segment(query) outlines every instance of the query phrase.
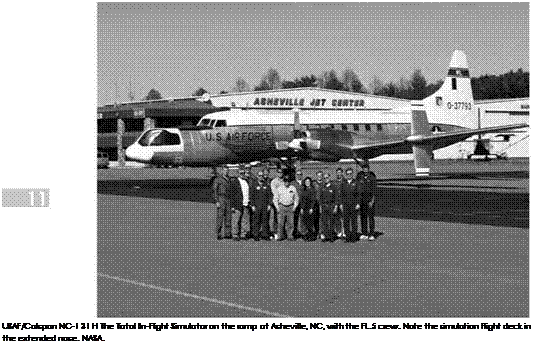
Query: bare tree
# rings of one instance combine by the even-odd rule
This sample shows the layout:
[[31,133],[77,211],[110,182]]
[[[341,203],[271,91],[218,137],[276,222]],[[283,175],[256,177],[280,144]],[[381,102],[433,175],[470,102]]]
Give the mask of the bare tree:
[[262,79],[260,82],[260,84],[254,88],[254,91],[260,91],[271,90],[266,80]]
[[344,89],[344,90],[354,92],[365,92],[364,87],[362,83],[356,73],[350,68],[346,68],[343,72],[342,77],[342,81]]
[[244,92],[248,92],[250,91],[250,87],[249,85],[243,78],[239,77],[238,77],[236,81],[235,88],[234,86],[233,91],[239,93]]
[[404,99],[409,99],[411,93],[410,88],[411,90],[410,82],[406,80],[406,78],[402,76],[399,81],[397,85],[397,97]]
[[342,73],[342,83],[345,91],[352,91],[352,88],[351,90],[352,83],[356,77],[356,75],[354,71],[350,68],[346,68]]
[[276,69],[272,68],[269,68],[266,74],[262,77],[259,85],[253,89],[257,91],[262,90],[268,90],[281,89],[282,87],[282,81],[279,73]]
[[338,78],[335,71],[331,70],[325,74],[325,77],[324,88],[328,89],[337,90],[343,90],[344,88],[343,84]]
[[377,76],[373,76],[372,80],[369,85],[369,89],[372,94],[380,94],[383,88],[383,83]]
[[270,89],[272,90],[281,88],[281,79],[280,75],[277,70],[273,68],[269,68],[265,77]]
[[317,86],[320,88],[325,88],[325,80],[326,82],[328,72],[322,72],[318,78],[317,79]]

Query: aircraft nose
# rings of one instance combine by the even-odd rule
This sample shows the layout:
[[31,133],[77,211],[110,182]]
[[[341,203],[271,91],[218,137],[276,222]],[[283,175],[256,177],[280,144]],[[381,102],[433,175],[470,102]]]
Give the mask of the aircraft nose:
[[153,153],[137,144],[135,144],[128,147],[125,152],[127,158],[131,160],[143,163],[148,163],[152,159]]

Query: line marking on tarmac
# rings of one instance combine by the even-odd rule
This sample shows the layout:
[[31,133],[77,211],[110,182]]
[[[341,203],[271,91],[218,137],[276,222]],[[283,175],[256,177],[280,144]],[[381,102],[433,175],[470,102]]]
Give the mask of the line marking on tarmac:
[[102,273],[98,273],[99,276],[111,279],[122,282],[144,287],[188,297],[219,304],[226,306],[255,312],[263,314],[274,317],[290,318],[292,316],[285,315],[270,311],[257,308],[249,307],[225,301],[193,294],[176,290],[173,290],[156,286],[151,284],[147,284],[127,279],[109,275]]

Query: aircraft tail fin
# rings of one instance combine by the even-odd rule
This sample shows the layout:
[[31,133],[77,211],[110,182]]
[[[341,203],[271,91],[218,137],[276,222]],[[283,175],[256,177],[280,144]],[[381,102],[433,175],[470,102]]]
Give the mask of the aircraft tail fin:
[[[430,127],[428,120],[427,114],[424,108],[424,104],[419,102],[411,102],[411,138],[424,137],[431,134]],[[422,144],[414,143],[412,147],[413,151],[415,171],[416,176],[425,177],[429,176],[430,172],[430,166],[433,152],[431,144]]]
[[433,94],[427,97],[423,100],[424,106],[429,115],[429,123],[444,123],[451,124],[463,127],[471,127],[472,123],[476,123],[476,117],[469,70],[466,54],[463,51],[455,50],[452,55],[447,74],[441,87]]

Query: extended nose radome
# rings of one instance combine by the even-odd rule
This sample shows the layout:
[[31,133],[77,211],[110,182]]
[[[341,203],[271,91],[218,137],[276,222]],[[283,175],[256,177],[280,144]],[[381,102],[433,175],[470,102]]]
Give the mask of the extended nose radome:
[[151,161],[153,157],[153,152],[150,150],[137,144],[133,144],[127,148],[125,153],[128,159],[139,162],[143,163],[147,163]]

